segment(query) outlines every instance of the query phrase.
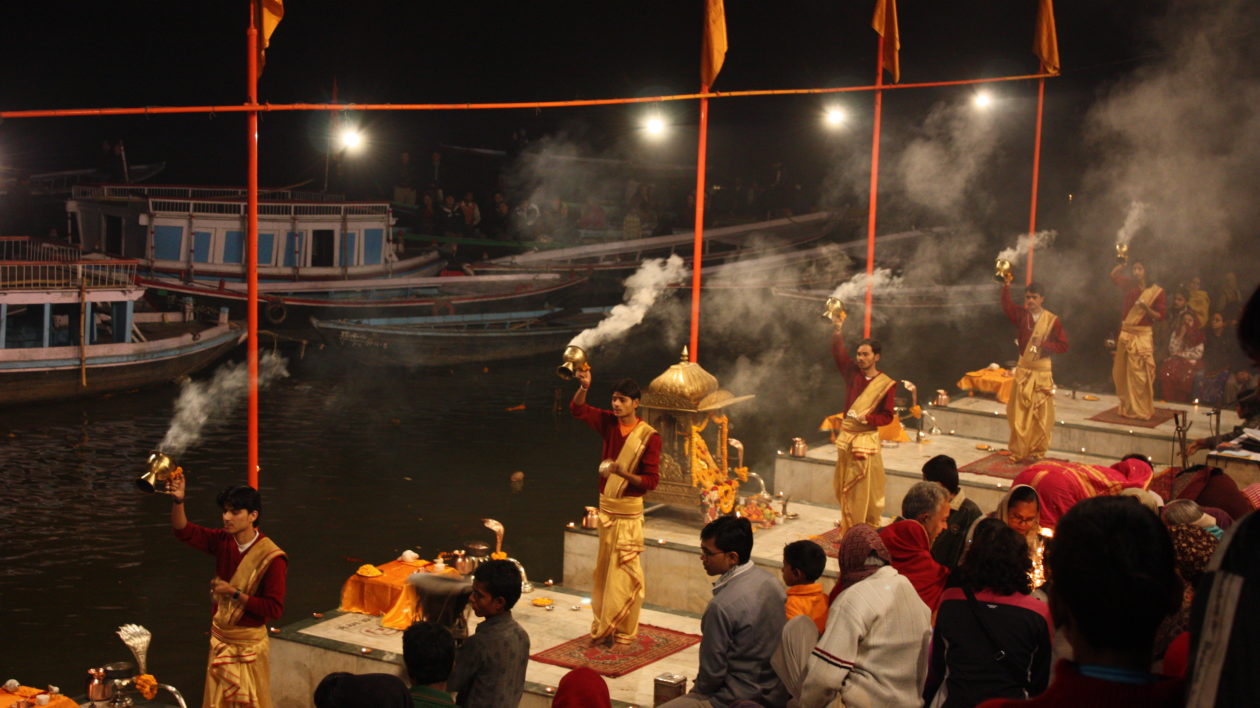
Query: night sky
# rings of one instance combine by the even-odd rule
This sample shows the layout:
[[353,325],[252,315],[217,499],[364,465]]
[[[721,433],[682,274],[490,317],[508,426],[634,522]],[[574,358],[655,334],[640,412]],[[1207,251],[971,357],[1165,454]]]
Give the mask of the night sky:
[[[561,2],[523,3],[348,2],[288,0],[285,17],[273,38],[260,88],[262,102],[328,101],[335,78],[341,100],[351,102],[460,102],[546,100],[683,93],[697,90],[702,2],[649,0],[626,4]],[[245,0],[164,1],[4,3],[0,104],[5,109],[240,103],[244,97]],[[868,26],[873,2],[805,0],[770,2],[727,0],[729,52],[715,90],[865,85],[873,80],[876,36]],[[0,166],[31,171],[92,167],[102,138],[123,138],[132,164],[165,160],[164,183],[244,183],[243,115],[177,117],[18,119],[0,124]],[[902,82],[1034,73],[1038,64],[1030,51],[1036,0],[901,0]],[[625,142],[646,109],[633,107],[523,111],[366,114],[361,119],[372,140],[364,174],[393,162],[399,150],[422,152],[440,143],[506,148],[513,130],[523,127],[533,139],[563,133],[597,154]],[[1142,62],[1146,24],[1163,3],[1061,1],[1056,9],[1064,76],[1048,83],[1047,144],[1071,139],[1072,122],[1100,87]],[[716,100],[712,105],[710,163],[716,174],[753,171],[781,158],[808,179],[826,168],[810,162],[825,134],[818,122],[820,97]],[[322,114],[264,115],[261,134],[263,186],[291,184],[320,174],[326,116]],[[905,91],[887,96],[885,118],[891,126],[919,121],[929,105],[969,89]],[[1032,126],[1033,82],[998,86],[1019,107],[1011,119]],[[650,156],[665,162],[694,162],[692,141],[681,138]],[[695,125],[695,104],[677,102],[661,108],[672,123]],[[841,98],[859,121],[869,121],[869,93]],[[869,150],[869,128],[853,125],[853,150]]]

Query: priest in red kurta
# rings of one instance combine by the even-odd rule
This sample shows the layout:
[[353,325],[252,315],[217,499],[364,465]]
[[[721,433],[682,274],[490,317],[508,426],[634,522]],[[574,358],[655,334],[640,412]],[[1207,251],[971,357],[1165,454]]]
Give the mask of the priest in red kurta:
[[586,400],[592,373],[587,369],[575,373],[580,385],[571,402],[571,413],[601,435],[602,441],[599,489],[599,544],[591,603],[593,614],[591,637],[594,643],[632,644],[637,636],[639,612],[645,597],[645,585],[639,557],[643,549],[643,496],[659,484],[660,435],[636,415],[641,394],[637,383],[627,378],[614,384],[610,411],[588,406]]
[[269,647],[266,624],[279,618],[283,610],[286,585],[287,560],[283,551],[256,527],[261,509],[261,496],[249,486],[232,486],[219,495],[216,503],[222,510],[222,528],[211,529],[189,522],[184,511],[185,478],[177,474],[171,481],[172,507],[170,518],[174,535],[183,542],[216,558],[216,575],[210,582],[212,617],[209,660],[202,708],[271,708],[272,702],[269,687]]
[[1055,416],[1054,385],[1050,355],[1067,352],[1068,342],[1060,318],[1044,308],[1044,294],[1039,284],[1031,283],[1025,288],[1023,308],[1016,306],[1010,295],[1010,278],[1009,273],[1001,294],[1002,309],[1017,331],[1017,346],[1020,353],[1014,376],[1012,392],[1007,405],[1007,416],[1010,432],[1008,447],[1013,460],[1033,462],[1043,459],[1050,445]]
[[877,369],[882,347],[877,340],[863,339],[856,348],[856,361],[849,356],[842,336],[843,316],[836,322],[832,342],[832,352],[837,366],[846,381],[845,415],[840,432],[836,439],[837,461],[833,479],[833,486],[841,512],[840,521],[841,533],[858,523],[866,523],[878,528],[885,501],[885,482],[878,428],[891,422],[894,416],[896,381]]

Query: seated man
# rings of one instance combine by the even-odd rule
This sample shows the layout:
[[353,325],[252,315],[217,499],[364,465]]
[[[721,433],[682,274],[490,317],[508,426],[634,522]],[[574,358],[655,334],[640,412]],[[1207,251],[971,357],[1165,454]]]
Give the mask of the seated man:
[[480,564],[474,574],[473,588],[469,603],[476,615],[485,619],[477,626],[475,634],[467,639],[458,652],[454,669],[448,681],[448,689],[457,694],[457,704],[471,708],[498,708],[518,705],[522,696],[530,645],[529,634],[512,618],[511,609],[520,597],[522,578],[515,565],[507,560],[493,560]]
[[893,523],[878,531],[891,556],[893,567],[910,581],[927,607],[935,614],[949,575],[949,569],[938,563],[931,555],[932,542],[945,527],[949,511],[948,494],[944,487],[934,482],[920,482],[913,485],[902,500],[902,520]]
[[963,551],[967,534],[973,523],[982,516],[982,511],[975,502],[968,499],[960,486],[956,463],[954,459],[945,455],[937,455],[926,462],[921,469],[924,481],[939,483],[949,494],[950,511],[946,521],[946,529],[939,534],[932,545],[932,556],[939,563],[952,571],[957,566]]
[[[873,527],[858,523],[843,536],[840,549],[841,591],[830,606],[826,629],[808,656],[798,704],[807,708],[836,705],[889,708],[919,708],[922,704],[920,692],[926,679],[931,628],[930,613],[908,580],[887,564],[888,551]],[[794,637],[784,635],[784,654],[797,655],[800,650]],[[804,626],[807,638],[812,627]]]
[[1149,673],[1156,630],[1165,616],[1179,609],[1183,589],[1175,574],[1174,552],[1168,533],[1156,517],[1133,500],[1116,497],[1085,498],[1067,512],[1057,526],[1054,541],[1047,552],[1047,565],[1052,581],[1049,592],[1051,616],[1073,648],[1075,663],[1061,660],[1055,668],[1055,678],[1044,693],[1029,700],[993,699],[980,704],[980,708],[1022,708],[1104,706],[1111,708],[1145,707],[1158,708],[1184,705],[1181,681],[1162,679]]
[[411,701],[414,708],[424,708],[430,706],[450,706],[457,705],[446,690],[447,682],[452,670],[455,653],[454,640],[449,630],[434,622],[418,621],[406,629],[403,635],[403,648],[404,662],[412,684],[410,692]]
[[663,704],[663,708],[723,708],[738,700],[753,700],[763,705],[776,706],[785,704],[789,696],[771,666],[771,657],[778,645],[785,622],[784,610],[786,595],[783,585],[769,573],[755,567],[750,559],[753,542],[752,527],[747,519],[725,516],[708,523],[701,532],[701,561],[707,575],[719,577],[713,588],[713,597],[702,616],[699,672],[689,693]]

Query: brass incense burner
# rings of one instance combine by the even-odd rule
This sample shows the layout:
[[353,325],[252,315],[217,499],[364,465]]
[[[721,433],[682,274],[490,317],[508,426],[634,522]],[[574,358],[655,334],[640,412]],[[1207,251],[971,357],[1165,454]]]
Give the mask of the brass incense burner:
[[1003,258],[997,258],[995,261],[995,266],[994,279],[1000,283],[1008,283],[1013,280],[1012,265],[1011,261]]
[[170,457],[159,451],[152,451],[149,456],[146,465],[146,472],[139,477],[135,483],[140,490],[147,493],[172,493],[169,487],[171,478],[179,469]]
[[825,302],[825,308],[822,317],[826,320],[836,323],[842,322],[848,315],[840,298],[830,297]]
[[1128,264],[1128,251],[1129,247],[1127,243],[1118,243],[1115,245],[1116,257],[1117,262],[1124,264]]
[[570,380],[574,379],[578,371],[585,371],[591,369],[586,351],[581,348],[574,345],[570,344],[565,349],[562,355],[563,363],[557,367],[556,373],[561,378],[565,380]]

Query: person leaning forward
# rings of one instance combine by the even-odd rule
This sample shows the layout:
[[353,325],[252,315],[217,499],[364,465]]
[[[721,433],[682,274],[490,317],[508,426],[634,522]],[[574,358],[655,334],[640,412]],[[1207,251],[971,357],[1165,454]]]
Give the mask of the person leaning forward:
[[219,494],[215,504],[222,510],[222,529],[210,529],[188,521],[184,508],[186,479],[180,474],[171,479],[172,505],[170,519],[174,535],[183,542],[216,558],[216,574],[210,581],[212,620],[210,636],[210,653],[206,675],[203,708],[270,708],[272,704],[269,683],[269,643],[266,624],[279,618],[283,611],[286,586],[287,557],[275,542],[257,529],[261,508],[261,496],[254,488],[243,485],[230,487]]
[[850,357],[845,347],[842,332],[844,320],[842,315],[835,323],[832,345],[833,357],[846,382],[846,411],[840,432],[836,439],[837,457],[833,486],[841,512],[839,525],[842,532],[858,523],[866,523],[878,528],[884,506],[885,482],[878,428],[893,421],[896,381],[877,369],[882,349],[878,340],[863,339],[856,348],[856,361]]
[[571,402],[571,414],[599,433],[602,439],[602,459],[608,463],[600,466],[598,547],[591,605],[594,617],[590,635],[593,643],[613,643],[623,646],[631,644],[637,637],[639,613],[646,594],[644,579],[639,557],[643,549],[643,496],[658,485],[661,436],[637,415],[641,393],[637,384],[629,378],[614,383],[611,400],[612,410],[603,410],[587,405],[586,398],[591,381],[591,370],[575,372],[580,385]]

